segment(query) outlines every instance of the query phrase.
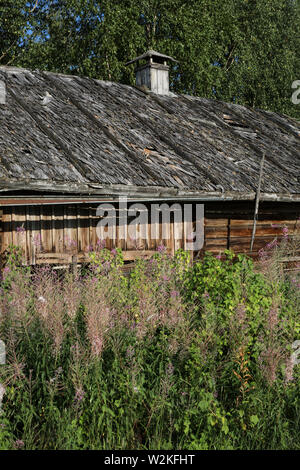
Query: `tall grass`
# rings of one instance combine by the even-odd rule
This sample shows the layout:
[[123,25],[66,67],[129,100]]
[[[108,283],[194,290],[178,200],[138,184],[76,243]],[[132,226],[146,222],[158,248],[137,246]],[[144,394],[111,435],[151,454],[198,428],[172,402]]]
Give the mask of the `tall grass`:
[[[15,246],[11,248],[3,275],[0,297],[0,336],[7,345],[7,364],[0,367],[0,382],[4,385],[3,411],[0,417],[0,449],[300,449],[299,427],[300,421],[299,370],[292,345],[300,336],[299,306],[300,280],[297,266],[280,262],[300,247],[284,233],[282,238],[262,250],[259,263],[228,251],[224,259],[207,254],[202,260],[192,265],[188,253],[180,251],[172,258],[162,248],[149,260],[140,259],[128,278],[122,272],[122,253],[118,250],[110,251],[102,247],[90,254],[91,264],[77,276],[69,273],[60,278],[49,266],[35,268],[34,272],[20,263],[20,254]],[[294,267],[294,271],[284,271],[284,266]]]

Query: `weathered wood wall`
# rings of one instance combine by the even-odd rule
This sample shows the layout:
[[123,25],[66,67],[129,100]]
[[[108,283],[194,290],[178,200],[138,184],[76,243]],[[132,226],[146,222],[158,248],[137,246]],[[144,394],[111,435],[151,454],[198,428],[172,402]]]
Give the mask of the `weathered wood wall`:
[[[33,264],[45,262],[58,263],[72,262],[72,256],[76,255],[79,263],[88,259],[86,253],[97,245],[97,238],[96,228],[99,218],[96,214],[97,204],[67,204],[65,205],[3,206],[1,210],[1,253],[5,252],[10,244],[21,246],[27,264]],[[237,252],[250,253],[250,246],[253,222],[254,203],[241,202],[205,203],[205,243],[203,249],[218,254],[229,248]],[[259,214],[253,251],[255,253],[276,237],[282,237],[282,227],[287,226],[290,236],[300,232],[299,207],[294,203],[262,203]],[[137,240],[122,240],[119,236],[121,228],[118,222],[114,229],[116,233],[116,241],[106,239],[106,247],[110,249],[117,247],[122,248],[126,260],[131,260],[143,252],[149,255],[157,250],[159,245],[165,245],[169,252],[173,253],[180,248],[185,249],[189,241],[190,227],[182,226],[182,237],[178,239],[174,220],[172,213],[169,228],[171,236],[169,240],[162,237],[162,223],[156,224],[159,231],[159,239],[152,239],[151,234],[151,226],[148,222],[145,228],[147,235],[147,240],[141,239],[139,230]]]

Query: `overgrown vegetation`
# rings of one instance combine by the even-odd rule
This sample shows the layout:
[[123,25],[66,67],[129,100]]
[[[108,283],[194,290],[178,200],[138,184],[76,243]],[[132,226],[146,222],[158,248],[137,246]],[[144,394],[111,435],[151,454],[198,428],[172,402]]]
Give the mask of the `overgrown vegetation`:
[[0,380],[5,390],[0,418],[0,449],[299,449],[300,401],[299,391],[300,377],[296,351],[291,347],[300,335],[299,309],[300,291],[299,270],[283,271],[282,255],[287,256],[292,248],[285,231],[281,241],[274,241],[261,251],[258,265],[242,255],[236,256],[229,250],[223,258],[209,254],[192,266],[188,253],[180,251],[170,258],[162,245],[150,260],[140,259],[128,278],[122,274],[122,251],[102,248],[91,253],[91,266],[78,276],[68,273],[62,279],[48,266],[39,267],[33,274],[28,267],[20,265],[20,253],[16,247],[11,247],[4,271],[1,290],[0,338],[5,341],[7,348],[7,364],[0,366]]

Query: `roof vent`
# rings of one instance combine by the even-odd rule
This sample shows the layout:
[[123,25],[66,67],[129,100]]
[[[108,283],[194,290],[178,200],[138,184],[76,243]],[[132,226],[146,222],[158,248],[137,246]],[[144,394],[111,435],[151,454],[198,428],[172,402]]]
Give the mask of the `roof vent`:
[[6,104],[6,87],[5,82],[0,80],[0,104]]
[[126,63],[125,65],[129,65],[136,62],[136,67],[135,71],[136,75],[136,86],[147,89],[157,94],[164,95],[169,95],[169,67],[166,62],[169,61],[178,62],[171,57],[152,50],[150,50],[142,55]]

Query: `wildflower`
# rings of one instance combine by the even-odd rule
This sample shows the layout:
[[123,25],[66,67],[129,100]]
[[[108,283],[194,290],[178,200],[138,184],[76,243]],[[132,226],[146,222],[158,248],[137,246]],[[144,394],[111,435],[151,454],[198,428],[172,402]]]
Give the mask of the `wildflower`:
[[164,281],[169,281],[169,280],[168,276],[164,275],[163,278]]
[[17,232],[20,233],[24,233],[25,232],[25,228],[22,226],[18,226],[16,229]]
[[179,292],[174,290],[175,291],[171,291],[170,295],[172,298],[176,298],[179,294]]
[[286,227],[285,226],[282,230],[282,232],[284,239],[287,239],[288,237],[288,228]]
[[222,257],[220,254],[218,255],[216,255],[216,259],[219,259],[219,261]]
[[274,239],[274,240],[266,245],[267,250],[268,249],[271,249],[276,246],[278,245],[277,239]]
[[45,303],[46,303],[46,299],[42,296],[39,296],[38,299],[40,302]]
[[75,389],[77,390],[76,391],[74,399],[77,403],[79,403],[83,400],[85,393],[83,389],[81,388],[83,387],[79,387]]
[[98,239],[96,243],[96,249],[99,250],[103,250],[105,248],[106,244],[106,240],[102,240]]
[[270,309],[268,317],[268,322],[269,330],[272,332],[278,323],[278,312],[276,306]]
[[163,254],[166,250],[166,247],[163,245],[159,245],[157,248],[157,250],[158,252]]
[[211,297],[210,296],[208,292],[204,292],[203,297],[207,298]]
[[21,440],[16,440],[15,443],[15,447],[18,449],[20,449],[24,447],[24,442]]
[[130,345],[127,349],[126,354],[126,358],[128,361],[132,359],[135,354],[134,348],[131,346]]
[[40,247],[41,243],[41,236],[42,235],[38,234],[34,236],[32,240],[34,245],[34,246],[39,247]]
[[67,236],[64,237],[65,241],[65,243],[68,247],[72,248],[70,247],[75,247],[77,246],[77,242],[69,237]]
[[115,248],[111,250],[111,254],[115,255],[114,256],[118,253],[117,252]]
[[266,254],[263,248],[261,248],[258,252],[260,258],[263,258]]

